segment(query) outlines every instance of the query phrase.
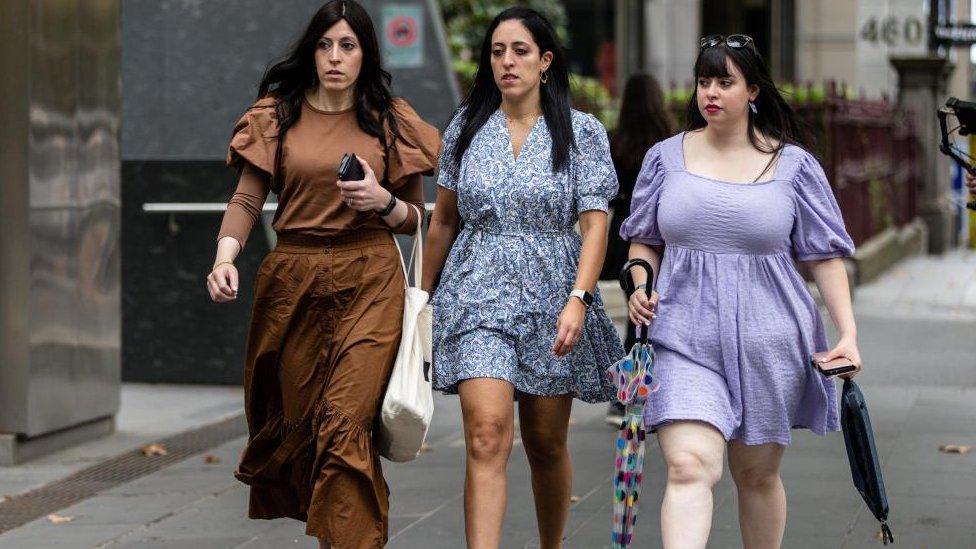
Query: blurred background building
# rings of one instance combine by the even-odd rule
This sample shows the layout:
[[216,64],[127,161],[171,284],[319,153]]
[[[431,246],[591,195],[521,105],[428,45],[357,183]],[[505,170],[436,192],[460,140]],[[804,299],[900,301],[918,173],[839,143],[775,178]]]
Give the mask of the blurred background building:
[[[927,52],[931,0],[596,0],[565,0],[570,58],[579,74],[599,77],[604,83],[615,79],[618,85],[632,72],[643,70],[653,73],[665,85],[686,85],[692,80],[690,71],[698,51],[698,38],[705,35],[743,33],[751,36],[769,64],[773,76],[780,82],[821,82],[832,80],[845,83],[853,90],[875,98],[884,93],[894,97],[897,89],[897,76],[887,59],[892,56],[923,55]],[[944,52],[956,65],[950,89],[956,96],[968,96],[972,90],[973,76],[968,50],[948,49]],[[968,22],[974,6],[970,0],[952,0],[944,3],[944,10],[953,21]],[[615,52],[615,60],[605,60],[608,50]]]
[[[295,39],[323,0],[124,0],[5,0],[0,6],[1,43],[0,208],[5,225],[0,237],[0,448],[80,426],[110,430],[120,381],[239,384],[253,272],[273,241],[273,233],[257,228],[239,262],[243,277],[239,302],[217,307],[208,300],[203,281],[211,266],[222,207],[235,188],[237,175],[223,164],[232,126],[253,101],[264,69]],[[818,135],[818,146],[848,224],[863,251],[853,266],[856,281],[868,281],[903,256],[925,250],[940,252],[962,243],[967,219],[959,205],[959,178],[934,150],[934,108],[948,96],[972,97],[974,73],[968,47],[931,46],[929,35],[933,21],[964,24],[972,19],[974,0],[524,0],[553,20],[569,52],[575,105],[614,127],[619,92],[628,75],[652,72],[668,91],[669,107],[680,116],[692,92],[691,70],[702,34],[751,34],[793,104]],[[399,95],[406,97],[428,121],[443,129],[472,77],[485,26],[511,0],[367,0]],[[433,199],[433,180],[426,181],[428,201]]]

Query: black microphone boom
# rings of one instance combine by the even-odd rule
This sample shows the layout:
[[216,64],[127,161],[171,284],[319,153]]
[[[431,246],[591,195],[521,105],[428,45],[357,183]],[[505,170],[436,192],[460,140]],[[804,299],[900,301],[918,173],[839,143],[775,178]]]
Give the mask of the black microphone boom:
[[[962,136],[970,135],[976,133],[976,103],[963,101],[951,96],[947,101],[945,107],[937,111],[941,131],[940,151],[951,158],[971,175],[976,176],[976,167],[972,162],[975,158],[964,153],[950,142],[950,135],[957,131]],[[947,118],[951,115],[958,120],[958,126],[950,131],[948,127]],[[976,210],[976,200],[967,203],[967,209]]]

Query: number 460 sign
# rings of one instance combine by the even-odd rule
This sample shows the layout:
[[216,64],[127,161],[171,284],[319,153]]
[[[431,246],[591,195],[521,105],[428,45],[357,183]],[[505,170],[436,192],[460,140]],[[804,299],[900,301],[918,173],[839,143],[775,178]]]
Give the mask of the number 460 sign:
[[913,46],[921,44],[925,38],[924,26],[920,18],[915,16],[903,17],[905,18],[892,17],[882,18],[872,17],[867,19],[861,29],[859,35],[861,39],[872,43],[890,46],[908,45]]

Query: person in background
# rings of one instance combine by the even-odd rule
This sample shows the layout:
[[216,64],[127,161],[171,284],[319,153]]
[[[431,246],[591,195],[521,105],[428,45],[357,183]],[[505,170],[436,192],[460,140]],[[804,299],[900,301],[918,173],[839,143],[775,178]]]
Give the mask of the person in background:
[[[628,258],[629,243],[620,237],[620,229],[623,222],[630,214],[631,198],[643,158],[649,149],[658,142],[675,134],[678,127],[674,117],[666,106],[664,95],[656,79],[651,74],[639,73],[628,78],[624,90],[616,129],[609,134],[611,154],[619,186],[617,195],[609,202],[612,214],[610,225],[608,248],[600,279],[617,281],[622,267]],[[614,400],[610,405],[606,417],[607,423],[618,427],[623,419],[624,406]],[[635,325],[627,318],[624,348],[629,351],[635,340]]]
[[[222,304],[237,298],[239,275],[234,264],[271,190],[279,196],[274,224],[278,243],[258,268],[245,363],[245,400],[249,437],[235,476],[250,487],[249,518],[263,519],[289,517],[307,522],[306,533],[319,539],[320,547],[378,549],[387,543],[389,498],[372,429],[400,344],[405,282],[393,233],[413,234],[423,212],[422,174],[433,172],[441,143],[437,130],[424,122],[406,102],[390,94],[390,74],[384,71],[373,24],[364,8],[352,0],[333,0],[318,10],[284,59],[268,68],[259,86],[258,100],[235,125],[227,162],[241,173],[237,190],[231,199],[218,236],[216,260],[206,283],[212,300]],[[337,167],[345,153],[354,153],[360,160],[366,178],[356,181],[337,181]]]

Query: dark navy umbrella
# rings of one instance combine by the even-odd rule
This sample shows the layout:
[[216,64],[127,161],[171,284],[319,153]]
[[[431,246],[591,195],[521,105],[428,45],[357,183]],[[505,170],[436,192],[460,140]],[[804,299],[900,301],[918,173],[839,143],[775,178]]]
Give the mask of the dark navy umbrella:
[[841,421],[854,484],[870,510],[881,524],[882,542],[886,545],[894,540],[890,529],[887,524],[889,508],[887,499],[872,428],[864,397],[856,383],[849,379],[844,382],[841,400]]

